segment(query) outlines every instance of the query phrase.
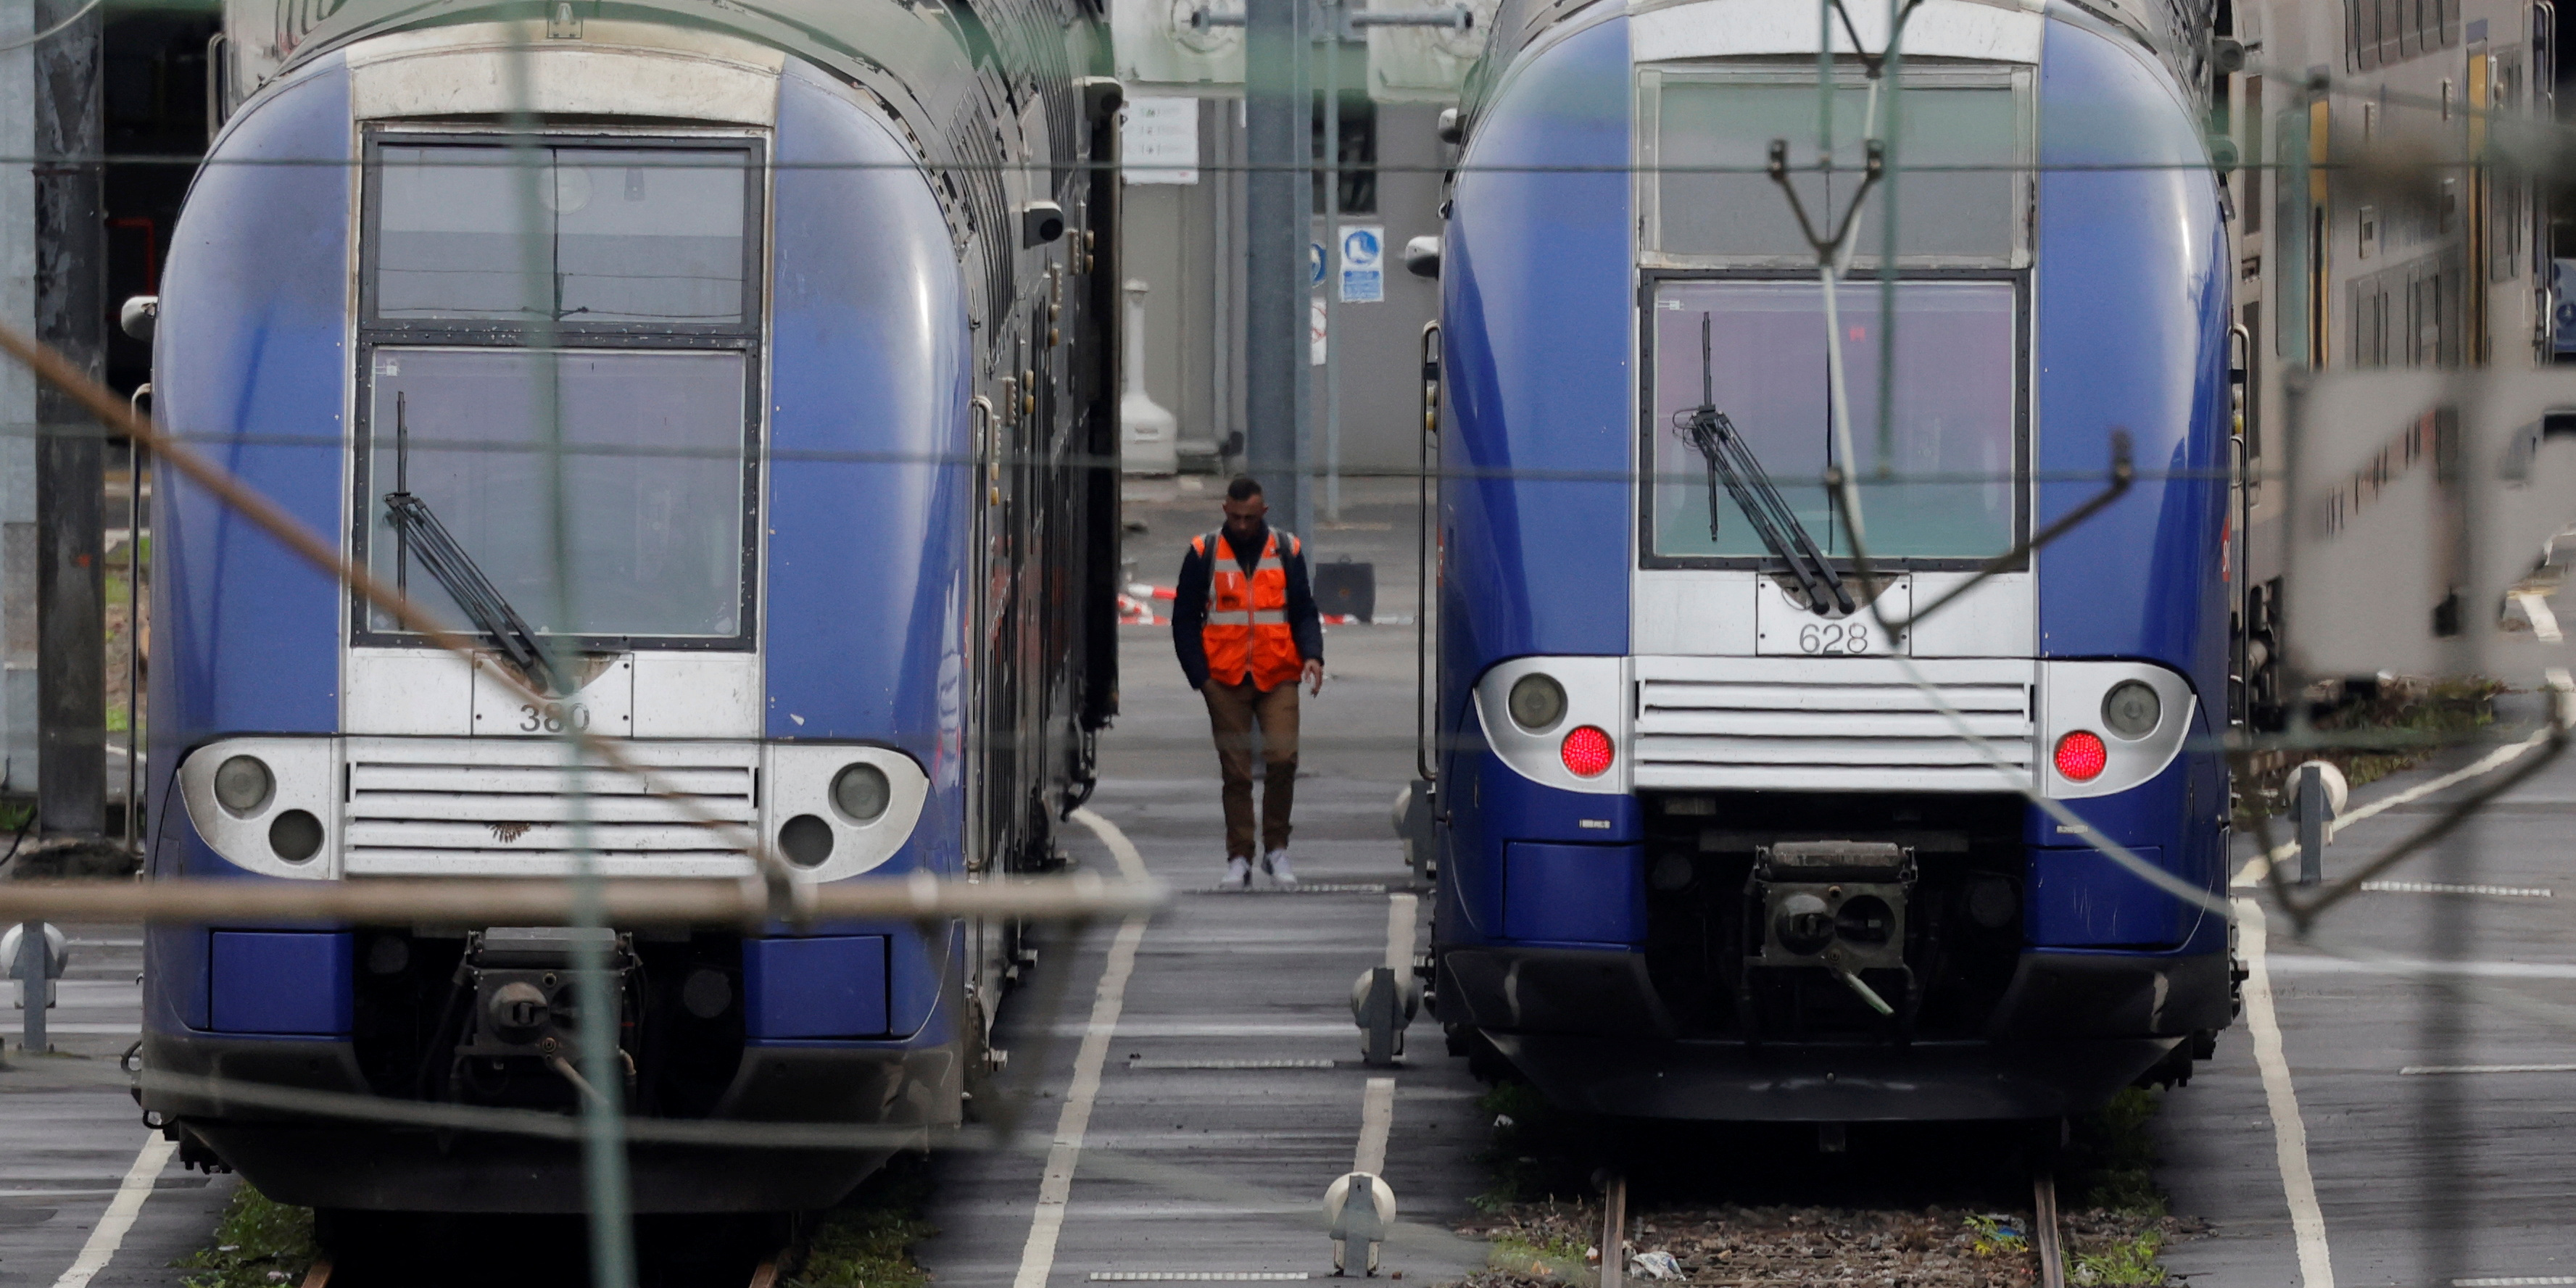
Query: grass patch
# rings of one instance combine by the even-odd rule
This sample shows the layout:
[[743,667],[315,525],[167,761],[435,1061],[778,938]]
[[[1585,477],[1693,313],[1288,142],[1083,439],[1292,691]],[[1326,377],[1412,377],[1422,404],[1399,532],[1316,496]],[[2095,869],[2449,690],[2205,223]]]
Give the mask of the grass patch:
[[2076,1252],[2071,1257],[2067,1275],[2071,1283],[2089,1288],[2163,1288],[2169,1281],[2167,1273],[2156,1260],[2165,1240],[2158,1231],[2148,1230],[2095,1252]]
[[2315,736],[2335,745],[2315,748],[2260,771],[2251,782],[2241,784],[2239,825],[2251,825],[2254,812],[2284,814],[2291,806],[2289,775],[2297,762],[2313,758],[2334,764],[2354,789],[2423,764],[2446,747],[2462,742],[2495,721],[2494,701],[2506,686],[2483,677],[2424,680],[2396,677],[2365,691],[2318,689],[2307,696]]
[[318,1255],[312,1209],[283,1205],[267,1198],[247,1182],[240,1183],[214,1231],[214,1245],[185,1255],[171,1264],[183,1272],[182,1283],[188,1288],[273,1288],[277,1285],[300,1283]]
[[2156,1159],[2150,1126],[2161,1109],[2161,1092],[2132,1086],[2119,1091],[2102,1110],[2076,1118],[2071,1125],[2070,1140],[2061,1164],[2071,1206],[2112,1212],[2143,1220],[2167,1215],[2166,1199],[2151,1178]]
[[1487,1262],[1490,1269],[1537,1278],[1553,1276],[1570,1280],[1580,1276],[1588,1269],[1585,1244],[1570,1237],[1534,1237],[1518,1233],[1500,1235],[1490,1243]]
[[782,1275],[782,1288],[922,1288],[931,1278],[911,1257],[911,1246],[939,1232],[923,1217],[932,1187],[925,1159],[902,1153],[868,1179],[839,1206],[824,1214],[811,1232],[791,1251]]
[[1973,1237],[1971,1252],[1981,1258],[2010,1254],[2017,1255],[2027,1251],[2029,1246],[2026,1234],[2003,1217],[1983,1215],[1968,1215],[1963,1221]]
[[1469,1200],[1479,1211],[1492,1215],[1516,1204],[1540,1201],[1562,1195],[1588,1195],[1591,1191],[1590,1177],[1581,1160],[1588,1156],[1586,1130],[1576,1118],[1551,1105],[1535,1087],[1513,1078],[1493,1085],[1474,1102],[1494,1123],[1488,1145],[1475,1158],[1492,1175],[1492,1187]]

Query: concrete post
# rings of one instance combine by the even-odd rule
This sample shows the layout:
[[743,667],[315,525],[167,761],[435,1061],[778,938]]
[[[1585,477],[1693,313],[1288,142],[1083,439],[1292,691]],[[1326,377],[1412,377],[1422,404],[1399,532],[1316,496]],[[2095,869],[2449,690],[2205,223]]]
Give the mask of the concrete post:
[[1247,470],[1262,482],[1275,522],[1294,528],[1300,509],[1299,449],[1308,385],[1308,195],[1309,107],[1297,92],[1306,51],[1302,38],[1306,0],[1246,0],[1246,174],[1245,401]]
[[2312,762],[2299,766],[2294,806],[2299,864],[2297,885],[2317,886],[2322,881],[2322,852],[2327,840],[2326,828],[2333,814],[2322,765]]
[[51,974],[50,949],[43,922],[29,921],[21,924],[18,957],[12,970],[20,982],[20,994],[24,1004],[22,1049],[29,1054],[42,1054],[50,1050],[47,1022]]
[[[43,832],[99,836],[105,822],[104,571],[102,522],[103,442],[99,429],[65,394],[47,387],[37,395],[36,508],[39,682],[39,812]],[[105,311],[100,70],[103,17],[96,8],[35,46],[35,327],[37,335],[95,378],[103,372]],[[73,18],[83,0],[34,0],[34,22],[39,29]]]
[[[35,381],[21,364],[0,361],[0,757],[0,788],[15,796],[33,793],[38,779],[37,689],[38,685]],[[35,261],[35,178],[30,166],[0,167],[0,322],[31,334]],[[31,5],[0,6],[0,155],[24,157],[33,153],[34,51],[26,42],[35,30]]]

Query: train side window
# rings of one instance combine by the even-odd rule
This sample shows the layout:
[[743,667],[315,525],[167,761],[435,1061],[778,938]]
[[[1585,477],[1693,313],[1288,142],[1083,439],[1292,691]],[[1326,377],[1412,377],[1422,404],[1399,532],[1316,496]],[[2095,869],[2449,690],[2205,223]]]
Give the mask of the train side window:
[[2240,174],[2245,186],[2239,207],[2243,233],[2259,233],[2263,227],[2263,210],[2266,157],[2263,106],[2263,77],[2256,75],[2245,78],[2243,119],[2246,133],[2243,148],[2246,163]]

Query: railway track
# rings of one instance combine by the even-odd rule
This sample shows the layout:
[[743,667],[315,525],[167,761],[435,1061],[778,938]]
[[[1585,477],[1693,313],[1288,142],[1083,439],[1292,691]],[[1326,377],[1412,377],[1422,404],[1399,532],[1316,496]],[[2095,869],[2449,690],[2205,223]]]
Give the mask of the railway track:
[[2062,1228],[2058,1212],[2053,1163],[2043,1150],[2033,1168],[2033,1218],[2030,1245],[2038,1261],[2038,1281],[2041,1288],[2066,1288],[2067,1281]]
[[[760,1260],[748,1279],[747,1288],[777,1288],[780,1275],[780,1264],[786,1250],[782,1249],[765,1256]],[[334,1288],[335,1263],[328,1256],[313,1261],[300,1283],[300,1288]],[[339,1288],[359,1288],[356,1283],[344,1280],[339,1283]]]
[[[2067,1288],[2065,1247],[2057,1202],[2053,1161],[2045,1148],[2036,1154],[2032,1170],[2033,1212],[2029,1246],[2037,1261],[2038,1288]],[[1602,1226],[1597,1246],[1602,1251],[1597,1288],[1625,1288],[1627,1253],[1627,1180],[1623,1173],[1610,1173],[1603,1179]],[[768,1288],[756,1278],[753,1288]]]
[[[578,1288],[592,1281],[577,1226],[540,1231],[507,1217],[467,1227],[390,1237],[382,1230],[370,1231],[370,1241],[335,1251],[328,1243],[299,1281],[299,1288],[433,1288],[467,1279],[494,1288]],[[710,1251],[653,1246],[649,1237],[637,1249],[636,1275],[640,1288],[778,1288],[793,1247],[775,1234],[757,1244]],[[458,1257],[460,1245],[484,1248],[483,1255]]]

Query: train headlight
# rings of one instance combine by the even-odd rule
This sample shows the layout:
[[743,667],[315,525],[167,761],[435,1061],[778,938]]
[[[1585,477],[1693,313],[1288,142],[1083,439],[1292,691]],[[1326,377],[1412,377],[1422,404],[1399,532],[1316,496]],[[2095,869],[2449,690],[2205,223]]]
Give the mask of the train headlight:
[[287,862],[300,864],[309,860],[321,849],[324,839],[322,824],[313,813],[300,809],[291,809],[281,813],[271,825],[269,831],[269,844],[276,855]]
[[1522,677],[1512,685],[1507,698],[1508,711],[1514,722],[1529,732],[1542,733],[1554,727],[1563,717],[1567,708],[1567,697],[1563,687],[1555,678],[1543,673],[1532,673]]
[[811,869],[819,866],[828,859],[834,847],[835,839],[832,829],[822,818],[811,814],[801,814],[787,821],[780,831],[778,841],[779,847],[790,861],[800,867]]
[[2078,730],[2067,734],[2058,741],[2054,754],[2054,767],[2065,778],[2078,783],[2090,781],[2102,773],[2108,762],[2107,747],[2099,736],[2089,731]]
[[2126,680],[2109,689],[2102,703],[2102,719],[2111,732],[2125,739],[2141,739],[2154,732],[2161,719],[2161,700],[2153,687],[2139,680]]
[[844,767],[834,779],[831,788],[831,799],[836,809],[852,823],[871,823],[884,814],[891,800],[891,784],[885,772],[877,765],[861,762]]
[[240,817],[250,817],[269,802],[274,790],[274,776],[268,765],[256,756],[236,755],[222,761],[215,773],[212,786],[217,802],[229,812]]
[[1605,731],[1595,726],[1585,725],[1572,730],[1561,743],[1560,754],[1567,771],[1581,778],[1597,777],[1611,767],[1615,755],[1612,740]]

